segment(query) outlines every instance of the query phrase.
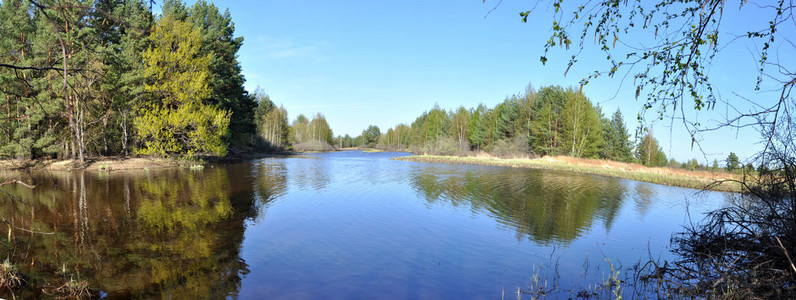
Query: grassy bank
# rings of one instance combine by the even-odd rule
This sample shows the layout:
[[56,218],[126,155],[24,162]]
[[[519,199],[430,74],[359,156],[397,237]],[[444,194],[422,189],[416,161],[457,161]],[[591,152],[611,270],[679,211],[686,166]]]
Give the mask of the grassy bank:
[[547,157],[534,159],[528,158],[498,158],[486,156],[449,156],[427,155],[416,155],[396,158],[398,160],[431,163],[466,164],[554,170],[558,170],[608,176],[639,181],[673,186],[721,191],[737,192],[741,190],[741,186],[736,181],[738,175],[717,172],[693,171],[665,168],[650,168],[637,164],[626,163],[603,160],[574,158],[565,156]]

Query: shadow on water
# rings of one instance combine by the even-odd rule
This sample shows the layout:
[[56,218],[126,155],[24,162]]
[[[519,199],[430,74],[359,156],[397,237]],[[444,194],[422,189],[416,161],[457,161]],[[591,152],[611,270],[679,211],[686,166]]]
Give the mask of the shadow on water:
[[[248,271],[248,266],[240,256],[240,246],[244,236],[244,222],[257,216],[258,210],[278,193],[279,178],[260,177],[267,184],[258,192],[261,203],[256,201],[251,189],[251,164],[239,164],[195,170],[174,170],[113,173],[64,172],[29,175],[21,173],[4,173],[3,177],[24,179],[39,185],[32,190],[17,186],[5,186],[3,197],[15,199],[19,204],[0,206],[0,214],[11,221],[14,226],[52,234],[30,234],[15,229],[11,238],[0,241],[0,257],[9,258],[28,278],[29,285],[14,293],[24,298],[58,294],[57,288],[70,280],[85,281],[94,293],[109,298],[146,298],[151,297],[192,298],[198,295],[211,298],[235,297],[240,289],[241,279]],[[12,297],[8,290],[0,290],[0,297]]]
[[453,206],[469,205],[474,212],[486,212],[507,227],[516,229],[518,239],[526,236],[532,241],[539,243],[560,242],[567,243],[577,238],[591,227],[595,220],[601,220],[608,231],[624,201],[627,187],[614,178],[598,176],[574,176],[570,173],[535,170],[522,170],[507,168],[470,168],[462,173],[460,169],[452,173],[449,167],[434,168],[430,167],[412,175],[412,186],[428,203],[446,202]]

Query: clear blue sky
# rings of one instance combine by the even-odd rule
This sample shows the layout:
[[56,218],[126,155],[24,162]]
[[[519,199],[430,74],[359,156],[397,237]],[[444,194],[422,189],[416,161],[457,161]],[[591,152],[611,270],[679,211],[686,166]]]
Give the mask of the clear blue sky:
[[[562,50],[553,52],[546,67],[539,62],[545,39],[549,37],[552,8],[538,6],[528,23],[522,23],[518,13],[530,9],[529,1],[504,1],[493,11],[497,1],[349,1],[213,1],[222,10],[228,8],[236,27],[236,35],[245,37],[239,56],[248,90],[253,91],[258,85],[278,104],[284,104],[292,121],[298,114],[312,115],[318,111],[325,115],[335,135],[358,135],[371,123],[385,130],[399,123],[410,123],[423,112],[438,104],[443,108],[474,107],[481,103],[491,107],[512,94],[522,92],[529,83],[536,88],[549,85],[574,86],[589,72],[606,69],[604,54],[594,51],[586,51],[578,64],[564,77],[567,59],[572,54]],[[721,51],[711,72],[722,99],[736,103],[734,92],[753,99],[761,96],[751,92],[755,82],[754,44]],[[638,126],[636,118],[643,103],[635,100],[631,75],[622,85],[620,78],[593,81],[582,90],[595,103],[599,103],[607,115],[621,108],[630,130]],[[749,157],[761,148],[755,130],[736,131],[724,130],[703,136],[702,145],[708,161],[724,159],[731,150],[743,158]],[[681,161],[696,157],[705,164],[705,155],[696,149],[692,150],[690,137],[678,121],[647,122],[669,156]],[[715,111],[699,112],[700,120],[722,119],[728,107],[719,104]],[[726,12],[725,22],[732,30],[736,12]],[[758,21],[763,25],[769,20],[761,16]],[[746,104],[739,104],[741,110],[747,110]]]

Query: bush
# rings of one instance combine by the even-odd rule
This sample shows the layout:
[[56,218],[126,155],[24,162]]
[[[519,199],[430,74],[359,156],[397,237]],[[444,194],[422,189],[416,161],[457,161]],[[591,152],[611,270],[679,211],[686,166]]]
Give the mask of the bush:
[[433,142],[429,142],[424,145],[423,150],[424,153],[439,155],[454,155],[459,153],[458,148],[458,143],[451,138],[452,137],[443,136],[438,138]]
[[333,151],[336,149],[327,143],[315,140],[310,140],[312,141],[307,141],[293,145],[293,150],[298,152],[313,151]]
[[516,137],[510,140],[502,139],[504,140],[499,140],[486,150],[490,155],[502,158],[521,157],[528,157],[531,153],[530,148],[525,138]]
[[658,269],[665,272],[671,277],[669,281],[678,283],[670,286],[681,294],[702,296],[711,295],[736,298],[765,298],[796,299],[796,267],[793,255],[796,251],[796,158],[790,155],[781,155],[776,161],[767,163],[779,167],[754,177],[747,177],[741,182],[746,192],[732,196],[729,206],[709,213],[702,222],[672,237],[675,251],[681,257],[673,267]]

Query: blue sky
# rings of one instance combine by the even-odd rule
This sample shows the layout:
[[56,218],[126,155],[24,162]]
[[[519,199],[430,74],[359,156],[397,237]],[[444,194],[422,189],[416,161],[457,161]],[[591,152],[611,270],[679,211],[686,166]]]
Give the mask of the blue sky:
[[[311,115],[317,112],[324,114],[336,135],[357,135],[371,123],[385,130],[399,123],[409,123],[436,104],[443,108],[474,107],[481,103],[491,107],[513,94],[522,92],[529,83],[536,88],[549,85],[576,86],[584,75],[598,69],[605,70],[606,62],[603,54],[596,51],[585,51],[579,63],[564,76],[567,59],[572,53],[561,50],[552,52],[546,67],[540,63],[544,42],[550,32],[552,8],[539,6],[527,23],[522,23],[518,13],[530,9],[530,1],[504,1],[496,8],[497,1],[337,1],[213,1],[221,9],[229,9],[236,27],[236,35],[245,37],[239,55],[248,91],[260,86],[278,104],[283,104],[289,113],[291,121],[299,114]],[[691,148],[690,137],[678,121],[662,120],[648,123],[668,155],[680,161],[696,157],[701,162],[724,159],[731,150],[743,158],[751,156],[761,148],[755,130],[726,130],[704,135],[701,142],[704,152]],[[753,100],[765,95],[751,93],[755,80],[755,44],[723,49],[710,72],[724,100],[738,104],[736,92]],[[638,126],[637,116],[643,103],[635,100],[632,79],[622,83],[619,78],[593,81],[582,90],[609,115],[620,107],[631,130]],[[748,24],[749,18],[764,25],[767,20],[764,16],[745,15],[745,23],[738,23],[737,11],[725,12],[725,28]],[[696,113],[704,123],[721,119],[730,110],[719,104],[715,110]],[[737,105],[742,111],[749,108],[745,103]],[[645,41],[628,41],[637,44]]]

